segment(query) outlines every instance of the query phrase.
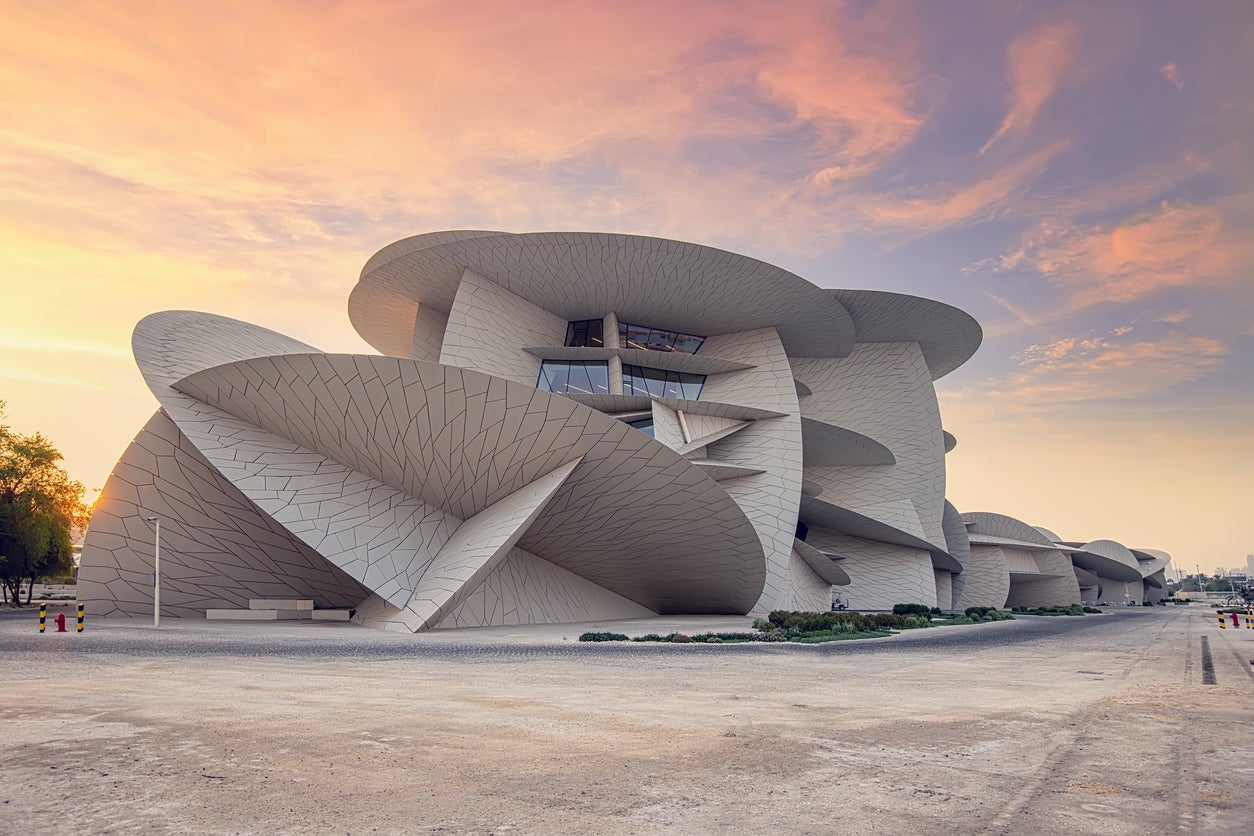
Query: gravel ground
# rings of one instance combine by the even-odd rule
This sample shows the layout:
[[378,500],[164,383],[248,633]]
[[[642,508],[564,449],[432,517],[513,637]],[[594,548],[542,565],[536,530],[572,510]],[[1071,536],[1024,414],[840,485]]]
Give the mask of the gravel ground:
[[[0,719],[0,832],[393,833],[734,833],[771,829],[801,833],[876,833],[902,830],[1093,833],[1236,832],[1250,819],[1254,783],[1253,630],[1221,630],[1209,610],[1154,608],[1078,618],[1021,617],[1012,622],[914,631],[890,638],[817,645],[593,645],[573,641],[584,629],[654,632],[744,629],[747,619],[674,618],[625,623],[446,631],[405,637],[336,623],[230,624],[167,620],[159,630],[136,622],[89,618],[84,634],[36,634],[34,611],[0,613]],[[1202,636],[1206,637],[1217,685],[1202,685]]]

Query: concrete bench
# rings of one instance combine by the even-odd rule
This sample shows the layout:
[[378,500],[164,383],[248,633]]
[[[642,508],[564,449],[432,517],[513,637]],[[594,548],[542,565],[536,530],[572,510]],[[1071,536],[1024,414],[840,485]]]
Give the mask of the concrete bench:
[[313,611],[308,609],[206,609],[206,620],[263,621],[292,620],[310,620]]
[[312,599],[249,599],[249,610],[314,610],[314,604]]

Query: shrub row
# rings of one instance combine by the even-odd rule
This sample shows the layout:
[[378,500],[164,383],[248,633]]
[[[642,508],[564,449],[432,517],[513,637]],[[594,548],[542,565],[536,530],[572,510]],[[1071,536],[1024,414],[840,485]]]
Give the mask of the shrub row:
[[1012,612],[1017,612],[1026,614],[1043,615],[1080,616],[1084,614],[1085,609],[1078,605],[1037,607],[1033,607],[1017,606],[1012,608]]
[[763,641],[759,634],[740,632],[713,632],[690,635],[679,633],[660,634],[652,633],[637,637],[631,638],[623,634],[607,632],[585,632],[579,636],[579,641],[590,642],[623,641],[669,643],[719,643],[757,641]]
[[929,619],[933,615],[940,615],[943,611],[938,607],[929,607],[925,604],[895,604],[892,610],[893,614],[900,615],[918,615],[923,616]]
[[798,634],[828,632],[832,633],[869,632],[881,631],[885,628],[910,629],[928,626],[930,615],[873,614],[869,614],[841,611],[819,613],[813,612],[772,611],[765,620],[759,618],[753,626],[760,631],[778,630]]
[[585,632],[579,636],[579,641],[584,642],[628,641],[629,637],[623,634],[608,632]]

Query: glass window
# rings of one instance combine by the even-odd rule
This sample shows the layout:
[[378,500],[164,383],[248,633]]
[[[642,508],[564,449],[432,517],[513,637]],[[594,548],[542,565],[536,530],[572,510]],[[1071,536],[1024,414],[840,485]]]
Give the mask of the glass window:
[[565,346],[570,347],[603,347],[603,319],[591,319],[569,322],[567,332]]
[[692,374],[624,364],[623,368],[624,384],[624,394],[692,400],[698,400],[706,378],[702,375]]
[[608,394],[608,364],[604,361],[573,361],[543,360],[536,387],[541,390],[561,394]]
[[650,416],[631,420],[624,421],[626,424],[642,432],[651,438],[655,437],[654,428],[654,419]]
[[704,337],[620,322],[619,327],[620,347],[629,349],[662,351],[695,354],[704,341]]

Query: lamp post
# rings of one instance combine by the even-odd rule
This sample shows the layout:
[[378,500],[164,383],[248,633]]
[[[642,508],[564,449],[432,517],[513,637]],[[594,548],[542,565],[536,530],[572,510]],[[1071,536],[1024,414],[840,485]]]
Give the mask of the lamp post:
[[160,620],[160,524],[160,518],[155,516],[146,518],[146,520],[155,524],[154,559],[154,582],[153,625],[159,628]]

